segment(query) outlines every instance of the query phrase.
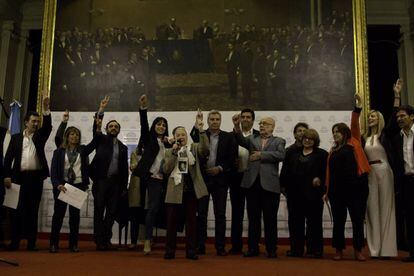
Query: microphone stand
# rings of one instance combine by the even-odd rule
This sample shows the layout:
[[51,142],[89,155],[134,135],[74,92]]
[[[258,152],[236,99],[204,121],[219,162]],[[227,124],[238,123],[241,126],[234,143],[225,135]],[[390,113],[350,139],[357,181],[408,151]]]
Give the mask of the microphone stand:
[[[4,263],[14,266],[19,266],[19,264],[18,263],[14,261],[1,258],[0,257],[0,262],[3,263]],[[8,120],[9,118],[10,117],[5,108],[3,99],[0,96],[0,103],[5,115]],[[3,147],[3,141],[0,141],[0,146]],[[1,182],[0,185],[2,184]]]

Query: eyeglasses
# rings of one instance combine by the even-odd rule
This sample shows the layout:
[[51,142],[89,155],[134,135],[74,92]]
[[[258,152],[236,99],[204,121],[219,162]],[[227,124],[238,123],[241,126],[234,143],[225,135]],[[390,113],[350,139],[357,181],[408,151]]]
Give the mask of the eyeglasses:
[[259,126],[270,126],[273,124],[266,122],[259,122]]
[[306,139],[307,140],[314,141],[314,139],[310,137],[303,137],[304,141]]

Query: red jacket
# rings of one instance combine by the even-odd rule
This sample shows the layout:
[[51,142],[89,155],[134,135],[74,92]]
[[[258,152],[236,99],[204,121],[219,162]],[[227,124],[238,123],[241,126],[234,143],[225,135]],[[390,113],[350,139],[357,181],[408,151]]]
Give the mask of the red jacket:
[[[367,158],[361,143],[361,137],[359,121],[360,112],[353,111],[351,121],[351,136],[346,143],[354,147],[354,153],[357,164],[358,174],[359,176],[365,173],[369,173],[371,169]],[[326,179],[325,183],[327,188],[327,193],[329,189],[330,174],[329,176],[329,161],[331,156],[331,152],[329,152],[327,164]]]

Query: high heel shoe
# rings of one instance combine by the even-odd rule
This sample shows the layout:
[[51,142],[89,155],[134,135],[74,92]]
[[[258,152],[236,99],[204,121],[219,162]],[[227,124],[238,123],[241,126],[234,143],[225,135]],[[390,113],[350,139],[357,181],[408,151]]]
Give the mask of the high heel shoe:
[[342,260],[343,256],[342,250],[336,250],[336,254],[333,258],[333,260],[338,261]]
[[144,250],[143,248],[144,255],[149,255],[151,251],[151,240],[145,240],[144,243]]
[[363,262],[364,261],[366,261],[366,258],[362,255],[361,251],[355,250],[354,252],[354,256],[355,260]]

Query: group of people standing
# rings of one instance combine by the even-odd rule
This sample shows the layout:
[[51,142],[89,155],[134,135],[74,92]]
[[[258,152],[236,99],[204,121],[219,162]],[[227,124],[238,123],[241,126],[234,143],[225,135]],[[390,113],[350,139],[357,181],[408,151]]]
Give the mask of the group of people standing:
[[[167,234],[164,259],[175,259],[177,231],[184,222],[186,237],[186,258],[193,260],[206,253],[207,219],[211,194],[215,219],[215,247],[217,255],[241,254],[243,249],[242,231],[245,204],[248,218],[248,242],[244,257],[254,257],[260,255],[261,222],[263,217],[266,257],[277,258],[277,216],[281,193],[287,197],[290,249],[286,254],[291,257],[311,256],[315,258],[323,258],[323,226],[322,221],[324,202],[330,202],[333,224],[332,246],[337,250],[333,260],[342,260],[345,247],[345,224],[348,211],[352,221],[354,256],[357,261],[366,261],[361,252],[364,246],[364,223],[366,219],[368,247],[372,258],[388,258],[397,256],[397,241],[395,200],[401,200],[408,241],[409,255],[404,261],[414,262],[414,206],[411,197],[414,193],[414,107],[400,105],[401,80],[394,85],[395,98],[394,103],[395,113],[387,125],[379,111],[369,111],[367,132],[361,135],[359,121],[362,104],[357,94],[350,128],[344,123],[333,124],[332,131],[334,143],[329,152],[319,148],[320,140],[318,132],[301,121],[294,128],[295,143],[287,148],[284,139],[274,136],[275,120],[270,117],[261,117],[258,130],[254,129],[255,112],[247,108],[232,117],[234,127],[232,133],[221,130],[221,112],[214,110],[209,112],[207,118],[208,129],[204,129],[203,112],[197,111],[194,127],[189,134],[183,125],[175,127],[170,138],[167,118],[157,116],[149,127],[147,112],[150,103],[144,94],[139,98],[141,135],[128,167],[127,147],[117,138],[121,127],[115,119],[106,124],[106,134],[101,133],[102,121],[109,97],[102,100],[93,124],[93,139],[86,145],[81,145],[81,131],[75,127],[67,127],[70,112],[65,112],[55,138],[57,148],[53,155],[50,173],[55,201],[50,242],[50,253],[59,252],[59,235],[67,205],[57,198],[59,193],[66,192],[65,182],[87,191],[89,178],[93,180],[92,190],[94,201],[94,237],[97,251],[117,250],[111,243],[112,229],[121,195],[128,193],[132,219],[131,248],[135,248],[138,234],[139,215],[144,217],[145,230],[144,255],[150,254],[153,231],[161,208],[165,209]],[[44,179],[50,175],[43,148],[52,130],[48,97],[43,100],[43,126],[39,127],[39,113],[30,113],[25,118],[25,129],[22,133],[13,135],[4,160],[4,185],[8,190],[13,182],[21,186],[18,208],[13,212],[10,250],[18,250],[24,231],[28,239],[27,250],[36,250],[37,218]],[[78,252],[79,210],[69,206],[70,235],[69,247],[72,252]],[[227,252],[225,245],[227,195],[229,188],[232,209],[231,232],[232,248]],[[95,156],[89,165],[88,155],[95,150]],[[128,169],[132,172],[128,185]]]

